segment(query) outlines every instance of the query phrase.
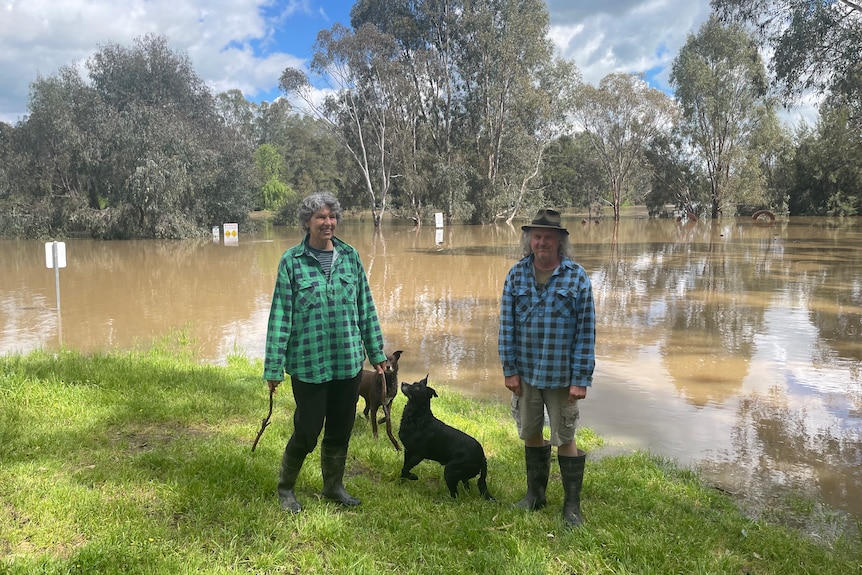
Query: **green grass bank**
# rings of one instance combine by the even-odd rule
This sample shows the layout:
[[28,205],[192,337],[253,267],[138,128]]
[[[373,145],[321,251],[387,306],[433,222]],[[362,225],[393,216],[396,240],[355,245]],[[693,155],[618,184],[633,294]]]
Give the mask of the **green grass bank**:
[[[292,398],[286,388],[276,395],[273,418],[254,453],[250,448],[269,404],[260,362],[234,356],[226,366],[200,365],[188,353],[158,347],[146,352],[83,355],[73,352],[13,355],[0,358],[0,574],[234,574],[238,573],[473,574],[861,574],[860,542],[843,536],[827,543],[812,541],[787,527],[745,517],[727,495],[703,484],[695,473],[643,452],[588,460],[582,499],[586,526],[567,531],[559,515],[562,496],[557,465],[553,463],[547,509],[529,514],[512,506],[524,493],[523,451],[505,405],[477,402],[443,389],[433,406],[437,416],[479,438],[489,459],[489,488],[499,501],[483,501],[475,487],[455,500],[449,498],[438,463],[424,462],[415,469],[420,481],[400,481],[401,457],[384,436],[373,441],[369,424],[358,416],[344,484],[364,502],[358,508],[344,509],[317,497],[321,484],[318,450],[307,459],[296,489],[306,510],[295,517],[280,510],[275,495],[278,465],[291,425]],[[600,445],[602,439],[581,428],[578,442],[588,451]],[[393,411],[398,422],[405,399],[399,396]]]

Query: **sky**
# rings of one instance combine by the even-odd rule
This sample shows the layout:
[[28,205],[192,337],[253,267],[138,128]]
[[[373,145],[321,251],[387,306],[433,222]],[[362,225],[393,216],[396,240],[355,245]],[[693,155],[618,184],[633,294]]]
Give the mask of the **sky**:
[[[26,117],[29,87],[36,78],[54,75],[62,66],[80,66],[106,43],[132,47],[134,40],[150,33],[165,36],[174,52],[188,55],[197,73],[215,93],[238,88],[251,102],[270,101],[279,96],[278,79],[286,67],[303,67],[308,60],[317,32],[338,22],[349,26],[349,13],[354,0],[123,0],[0,0],[0,120],[13,125]],[[594,84],[611,72],[643,73],[653,86],[669,93],[668,79],[672,62],[690,32],[694,34],[709,17],[709,0],[547,0],[551,24],[550,35],[560,55],[575,61],[585,81]]]

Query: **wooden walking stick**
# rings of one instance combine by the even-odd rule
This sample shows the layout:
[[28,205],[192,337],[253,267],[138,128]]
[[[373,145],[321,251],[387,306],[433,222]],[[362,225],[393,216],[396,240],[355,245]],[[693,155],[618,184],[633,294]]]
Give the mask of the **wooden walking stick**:
[[259,430],[251,448],[251,451],[254,452],[258,443],[266,428],[269,425],[273,410],[273,405],[274,389],[270,387],[269,398],[269,408],[268,413],[264,419],[262,419],[260,430]]

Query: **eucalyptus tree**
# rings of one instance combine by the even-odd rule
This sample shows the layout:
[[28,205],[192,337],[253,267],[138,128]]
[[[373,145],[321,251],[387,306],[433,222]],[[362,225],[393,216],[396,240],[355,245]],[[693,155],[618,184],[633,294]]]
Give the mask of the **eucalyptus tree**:
[[28,117],[16,130],[16,143],[21,151],[24,167],[19,173],[18,189],[41,224],[33,227],[36,233],[86,232],[99,237],[183,237],[208,233],[210,225],[227,221],[244,221],[251,206],[254,168],[251,148],[243,144],[218,118],[211,93],[184,56],[171,51],[165,38],[147,35],[130,47],[106,44],[85,63],[86,79],[72,66],[63,67],[56,75],[38,79],[31,86]]
[[257,119],[259,115],[259,109],[256,104],[247,100],[239,89],[233,89],[219,93],[215,96],[216,111],[226,126],[232,128],[250,147],[255,147],[267,142],[260,141],[260,136],[257,131]]
[[327,87],[320,89],[313,86],[305,72],[294,68],[284,69],[278,85],[287,96],[298,96],[306,105],[305,111],[324,121],[350,154],[361,173],[376,226],[386,209],[387,196],[391,187],[395,166],[394,140],[396,136],[391,115],[392,103],[398,100],[401,72],[397,59],[397,49],[391,36],[381,33],[372,25],[364,25],[355,31],[337,23],[331,29],[319,31],[314,47],[314,54],[310,64],[310,72]]
[[697,206],[709,200],[708,182],[699,162],[685,142],[674,132],[654,139],[646,153],[646,157],[651,180],[649,193],[645,197],[645,204],[651,216],[661,216],[667,205],[672,205],[676,209],[685,213],[697,213]]
[[564,207],[572,206],[587,209],[590,219],[601,210],[599,205],[603,192],[609,188],[606,172],[598,153],[584,132],[579,132],[572,135],[563,135],[549,146],[544,158],[543,175],[543,188],[546,201],[555,206]]
[[798,142],[792,164],[794,178],[792,191],[789,195],[789,213],[800,215],[852,216],[862,214],[862,138],[860,138],[859,119],[862,112],[862,98],[852,99],[832,93],[821,106],[815,130],[804,130],[797,138]]
[[676,104],[661,91],[649,87],[642,77],[634,74],[613,73],[602,79],[597,87],[583,85],[580,91],[578,105],[573,113],[600,159],[609,184],[609,196],[604,199],[612,207],[615,221],[619,219],[621,205],[627,192],[631,193],[638,175],[637,171],[643,166],[644,154],[654,139],[669,132],[673,127],[678,115]]
[[571,105],[570,95],[579,79],[574,63],[555,59],[549,36],[549,14],[543,0],[428,0],[359,0],[350,12],[353,27],[370,24],[395,38],[405,76],[411,81],[404,91],[398,118],[406,120],[399,164],[414,210],[423,204],[441,207],[448,218],[483,223],[499,218],[512,219],[521,208],[540,202],[542,154],[550,142],[565,130],[565,113]]
[[457,57],[459,76],[464,85],[465,133],[469,139],[475,180],[469,199],[476,207],[473,222],[485,222],[503,215],[510,221],[522,206],[525,195],[537,196],[541,191],[530,182],[538,182],[543,151],[563,130],[564,118],[570,107],[569,95],[579,79],[574,65],[556,59],[549,35],[549,16],[546,3],[542,0],[481,0],[463,3]]
[[131,47],[114,44],[104,45],[86,64],[92,86],[102,102],[118,120],[104,141],[104,157],[112,172],[105,177],[107,204],[116,210],[117,234],[150,237],[181,237],[200,233],[211,225],[228,221],[244,222],[252,206],[254,185],[253,148],[220,120],[212,93],[194,70],[188,57],[171,49],[165,36],[148,35],[135,41]]
[[88,205],[97,205],[102,202],[105,194],[102,182],[105,172],[103,144],[106,131],[112,123],[110,113],[101,102],[97,94],[80,76],[73,66],[63,66],[54,76],[38,77],[30,86],[29,115],[16,129],[14,142],[23,164],[22,169],[17,172],[19,189],[28,204],[30,213],[42,223],[35,225],[38,233],[61,234],[77,211]]
[[401,131],[405,136],[400,142],[401,177],[395,183],[413,220],[419,221],[426,206],[442,210],[449,219],[465,219],[471,217],[473,209],[467,201],[469,171],[462,143],[464,132],[464,104],[457,58],[461,30],[459,17],[463,11],[461,1],[435,0],[420,2],[413,0],[357,0],[351,11],[351,23],[354,28],[373,23],[380,31],[393,37],[399,49],[399,59],[403,66],[403,77],[409,84],[404,90],[399,116],[408,129]]
[[711,0],[712,8],[726,22],[735,22],[750,26],[756,35],[769,47],[771,54],[771,67],[788,100],[811,88],[819,92],[827,89],[841,91],[852,87],[846,80],[859,73],[862,50],[862,2],[855,0]]
[[673,63],[670,80],[682,109],[680,129],[705,165],[710,183],[711,218],[718,218],[726,206],[735,203],[734,188],[752,184],[743,180],[749,148],[760,123],[774,113],[769,99],[766,72],[755,43],[740,25],[724,26],[714,15],[695,34],[691,33]]
[[525,207],[531,211],[539,205],[547,203],[542,188],[542,172],[548,147],[563,134],[572,132],[569,120],[580,78],[576,68],[572,62],[556,58],[553,62],[535,71],[533,83],[521,94],[519,102],[512,114],[516,121],[508,120],[516,129],[510,130],[501,151],[502,164],[512,168],[504,171],[502,205],[495,217],[506,215],[506,220],[509,224]]

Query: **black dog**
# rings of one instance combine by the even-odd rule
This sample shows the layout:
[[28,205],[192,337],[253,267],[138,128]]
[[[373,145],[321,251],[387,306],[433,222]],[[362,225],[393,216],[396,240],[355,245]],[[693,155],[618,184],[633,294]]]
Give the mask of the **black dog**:
[[436,461],[444,466],[444,478],[452,498],[457,497],[457,486],[460,481],[469,490],[469,479],[479,474],[478,485],[481,494],[487,499],[493,499],[486,486],[487,462],[482,445],[471,436],[442,422],[433,415],[430,404],[432,397],[437,397],[435,390],[427,385],[427,377],[413,384],[401,383],[401,390],[408,400],[403,412],[399,432],[399,436],[404,446],[404,463],[400,477],[415,480],[419,478],[409,470],[425,459]]
[[[392,402],[397,395],[398,389],[398,361],[403,352],[399,350],[387,356],[384,368],[384,376],[382,377],[374,371],[363,370],[358,394],[365,399],[365,406],[363,412],[363,416],[371,419],[372,424],[373,438],[378,439],[378,423],[386,422],[386,431],[396,450],[400,451],[400,447],[392,432],[390,412]],[[377,418],[377,409],[383,407],[384,415],[378,422]]]

